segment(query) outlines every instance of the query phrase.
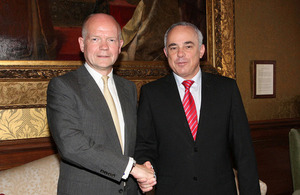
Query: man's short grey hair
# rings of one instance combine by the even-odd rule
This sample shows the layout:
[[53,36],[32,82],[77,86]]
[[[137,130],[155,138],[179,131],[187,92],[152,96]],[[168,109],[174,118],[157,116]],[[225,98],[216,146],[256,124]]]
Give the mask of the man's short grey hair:
[[203,40],[203,36],[201,32],[194,24],[187,22],[180,22],[173,24],[166,32],[164,36],[164,46],[167,52],[167,38],[170,31],[177,26],[189,26],[193,28],[197,34],[198,37],[199,47],[200,48],[202,44]]
[[[91,14],[87,16],[84,21],[82,27],[82,37],[85,39],[87,35],[87,31],[86,24],[89,19],[96,14]],[[120,40],[122,39],[122,35],[121,28],[119,24],[113,16],[111,16],[116,22],[119,33],[118,38]]]

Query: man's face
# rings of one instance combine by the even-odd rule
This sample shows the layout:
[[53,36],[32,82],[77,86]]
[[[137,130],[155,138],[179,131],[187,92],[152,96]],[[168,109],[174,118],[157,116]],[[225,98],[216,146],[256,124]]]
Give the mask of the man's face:
[[200,68],[200,59],[203,55],[205,51],[204,45],[199,46],[198,38],[197,34],[193,28],[189,26],[176,26],[168,34],[166,47],[163,51],[168,59],[169,66],[170,66],[174,73],[185,79],[192,79],[198,72]]
[[113,65],[117,59],[122,47],[123,41],[119,39],[119,30],[115,21],[111,17],[100,15],[96,15],[88,20],[86,24],[86,37],[79,37],[79,41],[80,49],[84,54],[87,64],[102,74],[107,75],[111,70]]

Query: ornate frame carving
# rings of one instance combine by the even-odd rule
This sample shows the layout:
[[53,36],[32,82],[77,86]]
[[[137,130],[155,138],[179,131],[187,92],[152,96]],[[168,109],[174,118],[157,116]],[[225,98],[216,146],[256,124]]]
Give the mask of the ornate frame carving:
[[236,74],[235,69],[235,38],[234,15],[234,0],[213,0],[206,2],[207,10],[207,44],[207,48],[208,60],[205,64],[211,65],[216,68],[221,75],[226,76],[231,78],[235,78]]

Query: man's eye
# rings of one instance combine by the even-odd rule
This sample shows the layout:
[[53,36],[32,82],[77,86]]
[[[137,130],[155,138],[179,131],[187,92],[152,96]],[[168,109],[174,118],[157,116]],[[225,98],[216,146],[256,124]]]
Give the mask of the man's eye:
[[95,38],[90,39],[94,42],[95,42],[99,39]]
[[175,47],[170,47],[170,50],[175,50],[177,48]]
[[117,40],[113,39],[109,39],[109,42],[115,42]]
[[187,45],[186,48],[190,49],[191,47],[192,49],[192,45]]

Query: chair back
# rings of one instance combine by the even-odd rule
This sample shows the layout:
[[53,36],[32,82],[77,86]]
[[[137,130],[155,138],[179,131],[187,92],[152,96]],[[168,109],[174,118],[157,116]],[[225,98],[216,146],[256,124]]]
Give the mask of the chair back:
[[299,190],[300,190],[300,129],[294,129],[294,128],[290,130],[289,135],[289,146],[290,156],[291,168],[293,184],[294,191]]

